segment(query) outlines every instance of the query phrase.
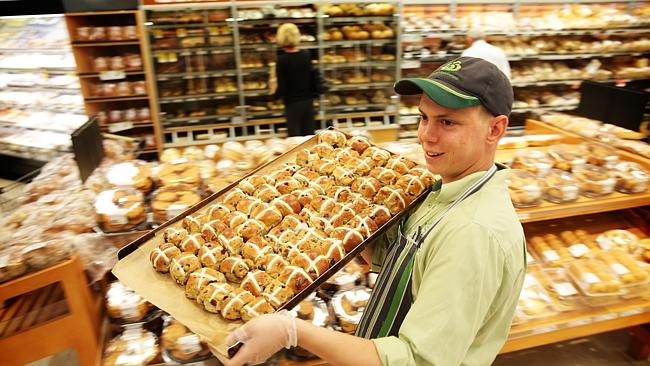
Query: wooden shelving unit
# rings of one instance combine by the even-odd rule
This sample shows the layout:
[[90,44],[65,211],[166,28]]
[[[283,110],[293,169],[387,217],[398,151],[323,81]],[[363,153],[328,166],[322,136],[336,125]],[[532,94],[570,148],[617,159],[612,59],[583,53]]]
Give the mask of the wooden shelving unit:
[[[148,77],[146,49],[142,42],[143,35],[141,29],[142,24],[140,11],[135,10],[79,13],[66,13],[65,17],[79,76],[86,112],[90,116],[99,115],[102,130],[138,138],[152,136],[156,146],[146,148],[145,153],[160,152],[161,144],[159,125],[151,122],[153,98],[150,87],[147,81]],[[115,87],[131,89],[129,92],[115,93]]]

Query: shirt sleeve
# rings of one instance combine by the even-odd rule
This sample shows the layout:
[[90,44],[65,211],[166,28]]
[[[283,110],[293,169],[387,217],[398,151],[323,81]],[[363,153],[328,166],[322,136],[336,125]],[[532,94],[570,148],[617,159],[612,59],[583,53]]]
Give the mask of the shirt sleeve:
[[429,240],[435,240],[439,246],[427,245],[428,252],[418,253],[417,264],[423,266],[421,279],[416,298],[404,320],[399,332],[399,337],[389,337],[374,339],[375,346],[384,365],[459,365],[470,347],[488,314],[493,311],[490,307],[499,289],[504,266],[504,255],[495,238],[485,227],[477,224],[455,225],[448,223],[438,233],[429,236]]

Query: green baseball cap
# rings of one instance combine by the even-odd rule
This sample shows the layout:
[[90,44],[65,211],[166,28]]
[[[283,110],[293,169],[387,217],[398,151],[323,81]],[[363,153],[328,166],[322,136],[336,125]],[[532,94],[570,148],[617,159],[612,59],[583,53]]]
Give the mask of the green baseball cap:
[[467,57],[461,57],[443,64],[426,78],[411,78],[399,80],[394,86],[395,92],[401,95],[415,95],[424,93],[438,104],[446,108],[457,109],[465,108],[477,105],[482,105],[495,116],[502,115],[509,116],[511,111],[514,99],[512,86],[506,75],[490,62],[479,58]]

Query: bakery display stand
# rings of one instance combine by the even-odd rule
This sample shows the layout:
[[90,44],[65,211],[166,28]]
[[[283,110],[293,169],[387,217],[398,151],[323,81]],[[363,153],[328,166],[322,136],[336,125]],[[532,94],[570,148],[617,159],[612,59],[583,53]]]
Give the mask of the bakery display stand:
[[141,27],[140,12],[135,10],[71,13],[65,14],[66,25],[69,33],[82,91],[86,113],[90,116],[97,116],[101,127],[104,132],[132,137],[144,140],[144,153],[157,153],[161,146],[158,127],[151,119],[152,112],[150,86],[146,85],[148,73]]
[[0,309],[0,348],[7,351],[0,353],[0,363],[7,366],[21,365],[70,349],[75,349],[80,365],[91,366],[98,364],[101,356],[101,348],[99,339],[103,299],[94,297],[87,283],[83,267],[78,255],[70,259],[41,271],[24,276],[0,285],[0,301],[3,305]]

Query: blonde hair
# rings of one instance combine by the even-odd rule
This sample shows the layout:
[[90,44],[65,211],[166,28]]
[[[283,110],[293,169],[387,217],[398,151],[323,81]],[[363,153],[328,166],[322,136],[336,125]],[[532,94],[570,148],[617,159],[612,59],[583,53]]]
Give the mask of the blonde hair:
[[277,44],[281,47],[295,47],[300,43],[300,39],[301,35],[299,29],[295,24],[291,23],[284,23],[278,28],[276,36]]

